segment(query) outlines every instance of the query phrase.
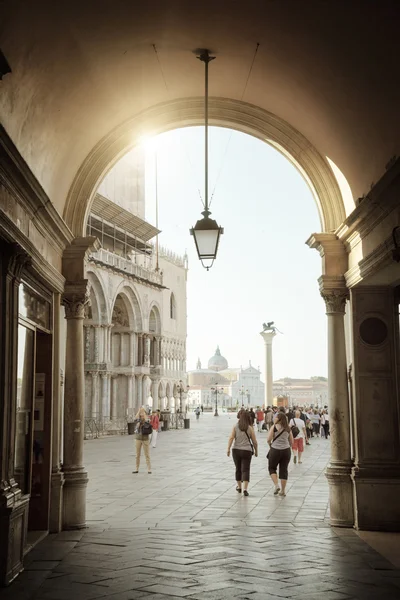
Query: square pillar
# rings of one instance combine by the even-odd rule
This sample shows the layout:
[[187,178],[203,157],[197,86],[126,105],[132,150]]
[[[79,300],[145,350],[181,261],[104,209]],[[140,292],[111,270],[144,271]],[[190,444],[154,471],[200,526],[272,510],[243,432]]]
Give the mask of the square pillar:
[[354,484],[355,528],[367,530],[400,531],[400,510],[399,506],[400,486],[400,447],[399,408],[397,381],[399,342],[399,308],[393,288],[386,286],[362,286],[351,289],[353,347],[352,380],[354,427],[354,467],[352,471],[352,479]]

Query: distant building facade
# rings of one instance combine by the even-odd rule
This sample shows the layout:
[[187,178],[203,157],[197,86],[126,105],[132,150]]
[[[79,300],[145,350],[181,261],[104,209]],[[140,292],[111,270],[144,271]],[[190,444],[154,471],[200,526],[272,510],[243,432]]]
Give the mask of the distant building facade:
[[287,404],[292,405],[296,404],[305,405],[323,406],[328,404],[328,382],[326,378],[318,377],[314,377],[309,379],[291,378],[287,377],[274,381],[273,386],[274,404],[279,405],[279,398],[287,398]]
[[188,371],[188,382],[190,387],[189,396],[189,402],[191,406],[203,405],[210,408],[215,405],[216,395],[212,388],[217,388],[222,391],[218,395],[217,404],[224,407],[255,406],[264,404],[264,383],[260,380],[261,372],[250,364],[247,368],[230,368],[227,359],[222,355],[218,346],[215,353],[208,361],[208,368],[202,369],[200,358],[198,361],[196,370]]

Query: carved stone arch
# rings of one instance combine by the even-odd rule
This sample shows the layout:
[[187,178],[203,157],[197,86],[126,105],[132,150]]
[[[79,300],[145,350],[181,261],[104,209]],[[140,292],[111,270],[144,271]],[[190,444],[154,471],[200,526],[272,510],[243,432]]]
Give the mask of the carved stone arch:
[[134,331],[138,332],[143,331],[143,325],[142,310],[139,301],[139,299],[134,290],[123,281],[118,287],[115,294],[112,306],[112,315],[113,313],[116,301],[119,296],[123,298],[127,308],[129,319],[129,327]]
[[[230,128],[253,136],[273,146],[290,160],[299,171],[309,186],[317,206],[321,223],[321,231],[330,232],[334,231],[339,227],[353,207],[349,206],[346,211],[338,182],[327,158],[321,155],[309,140],[287,122],[273,114],[257,106],[241,101],[228,98],[210,97],[209,102],[209,125]],[[150,107],[121,124],[104,136],[90,152],[80,167],[69,191],[63,215],[65,221],[76,236],[84,235],[87,220],[96,190],[105,176],[120,159],[137,144],[145,131],[151,135],[155,135],[178,128],[203,125],[204,121],[204,99],[200,96],[173,100]]]
[[167,381],[166,386],[166,396],[171,399],[173,391],[172,383],[169,381]]
[[89,268],[86,271],[87,277],[90,283],[90,292],[89,313],[85,316],[97,324],[105,324],[110,322],[110,309],[105,290],[104,285],[101,279],[95,271]]
[[150,306],[148,318],[148,326],[149,332],[159,335],[161,334],[161,311],[159,306],[157,302],[153,302]]

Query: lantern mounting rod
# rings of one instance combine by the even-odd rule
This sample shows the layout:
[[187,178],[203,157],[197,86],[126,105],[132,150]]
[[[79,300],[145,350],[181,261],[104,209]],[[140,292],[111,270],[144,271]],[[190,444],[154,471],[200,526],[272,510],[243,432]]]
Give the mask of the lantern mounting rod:
[[209,118],[208,111],[208,91],[209,87],[208,82],[208,66],[210,62],[216,58],[215,56],[210,56],[209,50],[205,49],[201,53],[197,58],[205,64],[205,207],[204,205],[206,216],[210,214],[209,210],[208,189],[208,123]]

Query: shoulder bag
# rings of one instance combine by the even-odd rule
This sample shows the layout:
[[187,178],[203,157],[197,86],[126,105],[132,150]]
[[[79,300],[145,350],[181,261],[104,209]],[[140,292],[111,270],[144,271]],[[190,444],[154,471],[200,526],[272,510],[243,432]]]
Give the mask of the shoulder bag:
[[[272,448],[272,443],[277,440],[284,431],[287,431],[284,429],[282,429],[280,433],[275,437],[273,439],[270,445]],[[269,457],[270,451],[269,450],[266,456],[267,460]]]
[[254,447],[250,437],[249,436],[247,432],[247,431],[245,432],[250,444],[251,448],[252,455],[254,455]]

